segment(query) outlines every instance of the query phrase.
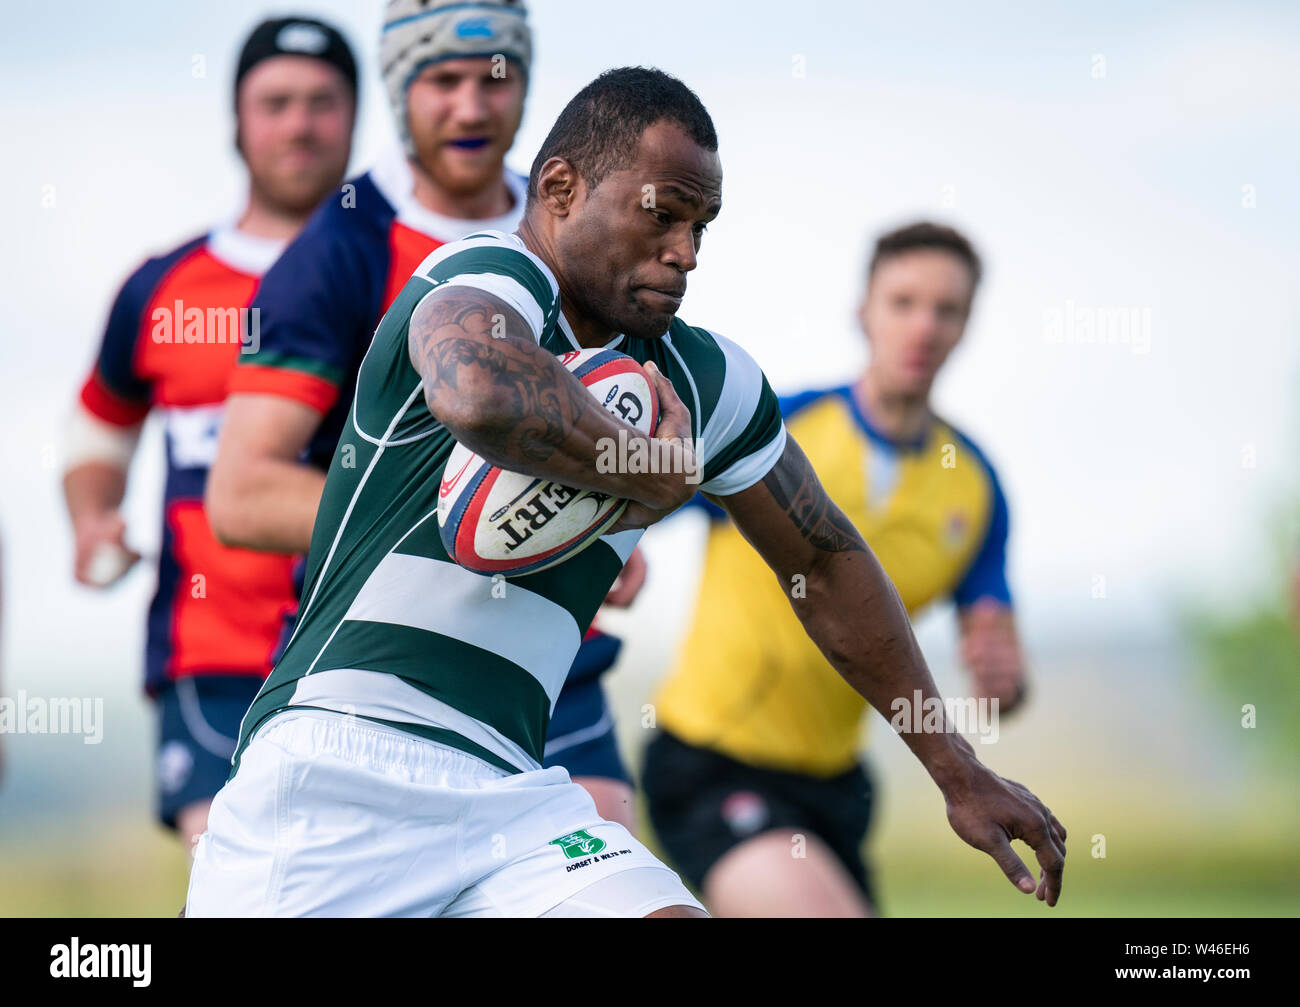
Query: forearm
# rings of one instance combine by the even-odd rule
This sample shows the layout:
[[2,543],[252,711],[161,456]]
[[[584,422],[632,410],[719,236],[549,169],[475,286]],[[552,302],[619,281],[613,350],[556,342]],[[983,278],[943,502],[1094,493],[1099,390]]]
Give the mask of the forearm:
[[106,422],[90,412],[78,403],[68,415],[62,433],[62,453],[64,457],[63,489],[68,512],[74,523],[86,517],[101,517],[117,512],[124,498],[128,471],[140,438],[141,424],[120,426]]
[[[912,708],[920,703],[916,716],[943,702],[912,630],[910,619],[893,585],[864,541],[860,549],[821,554],[807,577],[806,597],[791,599],[807,633],[846,681],[889,721],[898,710],[897,700],[905,701],[908,725],[913,724]],[[972,748],[945,720],[942,732],[902,731],[900,737],[945,792],[961,786],[975,758]],[[849,612],[843,599],[855,599]]]
[[100,517],[118,510],[124,498],[127,474],[125,469],[113,463],[93,460],[80,463],[65,472],[63,480],[64,496],[69,515],[74,524],[87,517]]
[[[811,638],[846,681],[887,718],[899,699],[910,705],[941,699],[914,636],[908,615],[893,585],[856,528],[826,494],[802,450],[789,436],[781,459],[760,483],[741,493],[721,500],[743,534],[766,559]],[[978,766],[972,749],[958,734],[946,730],[929,733],[901,732],[904,741],[943,790],[961,790]]]
[[485,294],[450,292],[421,306],[412,319],[410,345],[412,363],[423,376],[425,396],[429,409],[460,442],[493,464],[514,471],[630,499],[656,507],[678,498],[688,465],[662,465],[657,472],[630,473],[623,464],[601,472],[596,463],[605,446],[624,443],[632,450],[634,442],[650,439],[605,411],[556,357],[527,338],[492,335],[495,323],[510,309],[485,303]]
[[273,458],[259,457],[214,467],[209,477],[206,500],[209,521],[215,535],[225,545],[263,551],[300,554],[308,551],[326,475],[310,465]]
[[101,460],[86,460],[75,464],[65,472],[63,483],[65,499],[72,525],[74,546],[74,577],[82,584],[94,587],[106,587],[124,575],[139,556],[125,545],[125,526],[120,510],[125,490],[127,473],[118,463]]

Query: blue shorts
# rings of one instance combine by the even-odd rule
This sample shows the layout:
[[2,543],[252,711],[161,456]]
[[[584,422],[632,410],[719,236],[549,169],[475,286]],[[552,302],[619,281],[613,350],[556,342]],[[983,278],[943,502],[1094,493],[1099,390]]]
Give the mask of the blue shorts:
[[164,686],[156,696],[160,715],[160,727],[156,771],[158,817],[166,827],[177,828],[177,814],[192,802],[211,801],[229,777],[241,720],[264,682],[259,675],[205,675],[179,679]]
[[[246,675],[206,675],[179,679],[163,687],[157,696],[160,712],[160,735],[156,771],[159,819],[168,827],[175,828],[178,811],[193,802],[210,801],[227,781],[242,719],[263,683],[261,677]],[[606,635],[584,642],[554,708],[542,767],[563,766],[571,775],[604,777],[632,784],[618,750],[611,715],[599,678],[613,664],[621,641]]]
[[584,641],[556,703],[549,726],[542,764],[545,769],[558,765],[567,769],[571,777],[592,776],[617,780],[631,785],[631,778],[619,754],[612,716],[599,678],[615,661],[622,641],[605,635]]

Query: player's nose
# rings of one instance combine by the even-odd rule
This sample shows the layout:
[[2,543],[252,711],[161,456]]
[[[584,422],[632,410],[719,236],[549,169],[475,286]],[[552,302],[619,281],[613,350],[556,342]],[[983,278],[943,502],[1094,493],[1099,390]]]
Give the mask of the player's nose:
[[287,133],[295,139],[307,138],[314,134],[316,121],[307,102],[290,102],[284,114],[284,126]]
[[670,236],[670,240],[661,257],[661,261],[683,272],[689,272],[696,268],[698,262],[693,233],[689,228],[674,228]]
[[483,87],[476,81],[467,83],[457,90],[454,101],[454,116],[459,126],[480,125],[487,122],[490,117],[490,107]]

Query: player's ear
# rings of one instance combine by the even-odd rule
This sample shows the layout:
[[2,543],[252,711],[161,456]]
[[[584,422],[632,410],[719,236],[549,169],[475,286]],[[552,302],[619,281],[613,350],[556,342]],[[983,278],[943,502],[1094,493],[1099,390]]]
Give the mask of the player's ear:
[[537,199],[548,212],[559,217],[567,216],[572,209],[579,189],[582,184],[580,177],[571,163],[564,158],[556,156],[547,160],[540,170],[537,185]]
[[868,324],[868,306],[869,294],[864,293],[858,304],[856,315],[859,326],[869,343],[871,339]]

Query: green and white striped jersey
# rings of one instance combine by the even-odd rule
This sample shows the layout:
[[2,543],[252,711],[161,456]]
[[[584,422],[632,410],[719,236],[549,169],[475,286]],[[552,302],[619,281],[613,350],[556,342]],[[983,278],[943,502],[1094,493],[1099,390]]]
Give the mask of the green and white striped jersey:
[[[490,292],[517,309],[543,347],[557,354],[580,348],[562,312],[554,274],[515,235],[486,231],[440,247],[422,263],[384,316],[359,370],[352,410],[331,464],[315,526],[298,622],[290,643],[243,720],[234,766],[256,727],[275,712],[291,707],[321,708],[379,721],[462,750],[510,772],[539,769],[551,711],[583,636],[642,531],[608,534],[562,564],[508,580],[469,572],[449,559],[439,535],[436,513],[440,478],[455,440],[426,407],[421,378],[407,356],[408,325],[414,309],[427,292],[441,285],[471,286]],[[658,340],[619,336],[607,344],[643,363],[652,360],[672,383],[691,414],[697,455],[703,466],[701,489],[720,496],[738,492],[759,481],[780,458],[786,436],[775,396],[758,365],[735,342],[678,320]]]

